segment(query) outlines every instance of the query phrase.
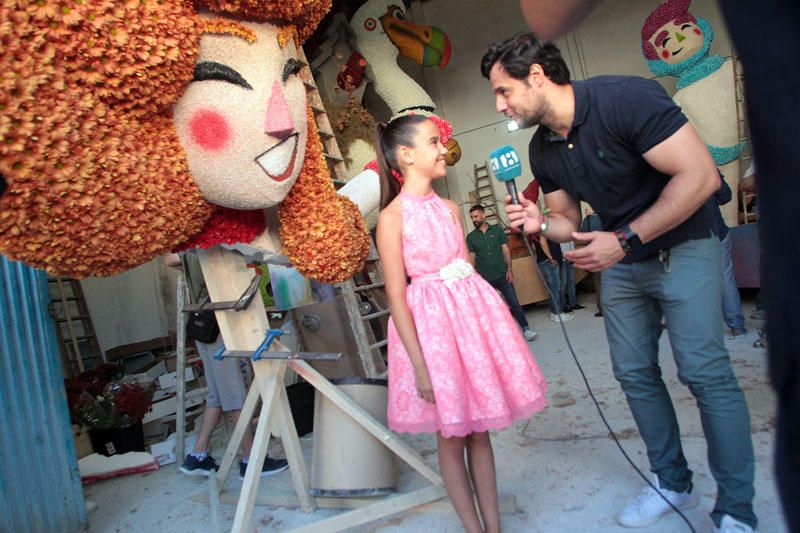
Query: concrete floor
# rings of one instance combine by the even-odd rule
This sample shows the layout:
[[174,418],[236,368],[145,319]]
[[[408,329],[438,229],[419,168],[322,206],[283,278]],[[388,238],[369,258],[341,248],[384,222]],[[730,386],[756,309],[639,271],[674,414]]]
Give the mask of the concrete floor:
[[[543,412],[493,436],[500,494],[515,495],[518,512],[501,516],[505,532],[615,532],[632,531],[616,524],[614,514],[627,499],[638,494],[643,484],[612,442],[588,395],[558,325],[549,321],[545,305],[526,308],[532,327],[541,335],[530,346],[550,383],[550,406]],[[177,465],[169,465],[154,473],[111,479],[85,488],[86,498],[97,503],[97,509],[89,515],[90,531],[98,533],[125,531],[209,531],[209,508],[189,497],[208,491],[205,479],[177,474]],[[772,467],[774,397],[766,379],[765,350],[751,346],[756,338],[755,325],[748,319],[748,337],[727,342],[735,371],[746,394],[751,414],[751,428],[757,463],[755,507],[762,533],[786,532],[774,482]],[[647,473],[648,462],[623,395],[611,373],[602,319],[594,317],[593,295],[580,295],[580,302],[588,308],[576,312],[574,320],[566,323],[568,335],[607,418],[634,462]],[[680,420],[685,453],[695,474],[695,485],[702,497],[700,506],[685,513],[698,533],[714,531],[709,516],[717,489],[706,464],[706,447],[695,402],[688,390],[678,382],[667,338],[661,337],[662,368]],[[454,512],[405,512],[353,530],[363,532],[462,531]],[[251,526],[254,531],[284,531],[338,513],[326,510],[307,515],[298,510],[255,507]],[[432,464],[436,465],[436,441],[431,435],[402,436]],[[690,530],[677,515],[672,515],[639,532],[681,532]],[[262,480],[260,491],[291,492],[290,477],[288,472]],[[423,486],[422,478],[405,466],[401,468],[400,491]],[[229,528],[233,522],[234,506],[224,505],[222,526]],[[308,462],[310,458],[311,434],[301,439]],[[233,475],[227,488],[239,489],[239,478]],[[745,317],[753,310],[752,300],[744,302]],[[271,447],[273,455],[281,456],[280,445]],[[214,455],[220,458],[223,444],[219,444]]]

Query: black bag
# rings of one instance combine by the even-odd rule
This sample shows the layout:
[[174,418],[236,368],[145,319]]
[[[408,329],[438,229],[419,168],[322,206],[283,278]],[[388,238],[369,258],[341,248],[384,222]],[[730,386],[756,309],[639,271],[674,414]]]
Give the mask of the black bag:
[[205,343],[212,343],[216,341],[220,331],[215,315],[213,311],[195,311],[188,314],[186,328],[186,335],[193,340]]

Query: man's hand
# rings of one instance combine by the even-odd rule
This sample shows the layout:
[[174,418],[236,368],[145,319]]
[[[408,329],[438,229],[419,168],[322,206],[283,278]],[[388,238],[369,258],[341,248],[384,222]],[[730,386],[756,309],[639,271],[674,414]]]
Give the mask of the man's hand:
[[526,198],[520,193],[518,193],[519,205],[511,203],[511,196],[506,194],[505,201],[505,208],[511,227],[516,229],[521,227],[526,233],[531,234],[539,233],[543,221],[543,217],[537,205]]
[[621,260],[625,254],[615,234],[611,232],[596,231],[587,233],[573,232],[573,240],[588,242],[587,246],[571,251],[565,252],[564,257],[577,267],[590,272],[599,272],[611,266]]
[[514,279],[513,272],[511,269],[507,270],[506,275],[505,277],[507,282],[512,283]]

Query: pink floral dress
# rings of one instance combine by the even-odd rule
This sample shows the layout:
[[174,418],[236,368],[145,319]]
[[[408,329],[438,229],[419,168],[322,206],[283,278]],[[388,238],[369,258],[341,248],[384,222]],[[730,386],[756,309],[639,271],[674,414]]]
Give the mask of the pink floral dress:
[[388,421],[390,429],[400,432],[441,432],[444,437],[463,436],[471,433],[503,428],[544,408],[546,404],[546,382],[504,300],[468,263],[464,235],[450,208],[435,192],[423,197],[401,192],[403,224],[402,233],[403,256],[406,272],[411,279],[406,295],[431,380],[436,403],[431,404],[418,397],[413,367],[392,320],[388,327]]

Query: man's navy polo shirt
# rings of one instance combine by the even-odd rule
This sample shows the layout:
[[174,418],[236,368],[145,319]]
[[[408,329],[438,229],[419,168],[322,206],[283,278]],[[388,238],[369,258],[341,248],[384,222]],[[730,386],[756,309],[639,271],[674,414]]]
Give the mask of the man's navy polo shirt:
[[[562,188],[573,198],[588,202],[601,217],[604,231],[613,231],[633,221],[656,201],[671,177],[651,167],[641,155],[671,136],[688,121],[680,109],[657,82],[636,77],[605,76],[572,82],[575,99],[575,114],[571,129],[565,139],[541,125],[529,143],[530,164],[535,177],[545,194]],[[679,226],[645,244],[635,253],[625,257],[622,262],[635,262],[688,240],[707,238],[712,234],[710,214],[704,205]]]

